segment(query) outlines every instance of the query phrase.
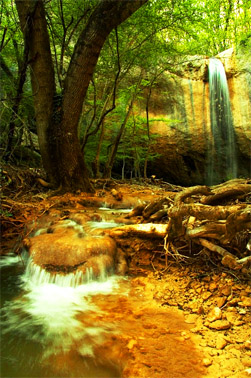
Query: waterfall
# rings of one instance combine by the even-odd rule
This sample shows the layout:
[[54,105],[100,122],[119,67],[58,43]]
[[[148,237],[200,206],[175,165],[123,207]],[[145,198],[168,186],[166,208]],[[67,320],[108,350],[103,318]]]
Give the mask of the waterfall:
[[92,282],[96,278],[93,276],[93,272],[92,268],[88,269],[87,267],[85,275],[82,271],[78,271],[74,273],[63,274],[61,273],[51,273],[47,271],[39,266],[33,263],[32,259],[30,258],[27,265],[24,276],[23,275],[23,280],[29,283],[29,282],[35,285],[48,284],[54,284],[58,286],[65,287],[71,287],[76,288],[77,286]]
[[[32,369],[49,357],[58,353],[67,353],[74,347],[82,357],[94,355],[95,346],[102,343],[103,337],[108,331],[105,324],[101,326],[94,316],[102,311],[92,302],[91,298],[97,295],[108,295],[114,292],[119,286],[121,279],[117,276],[106,277],[102,276],[97,279],[93,277],[91,268],[85,274],[81,272],[65,274],[52,274],[33,263],[31,258],[24,257],[15,260],[13,255],[2,258],[3,262],[0,266],[8,271],[12,269],[4,283],[5,290],[11,285],[11,296],[3,300],[3,305],[0,312],[1,339],[5,356],[14,353],[16,363],[14,368]],[[20,265],[21,269],[18,276],[12,268],[14,264]],[[29,352],[33,357],[26,356],[24,345],[29,345]],[[24,273],[22,261],[27,259],[27,265]],[[31,376],[54,376],[52,375],[39,375],[35,374]],[[27,357],[35,361],[26,362]],[[25,374],[21,376],[29,376]]]
[[230,102],[228,86],[224,67],[220,60],[212,57],[209,62],[209,78],[210,100],[210,114],[212,139],[209,140],[210,145],[208,151],[208,160],[207,178],[206,180],[208,185],[213,185],[237,177],[236,143],[236,139],[233,125]]

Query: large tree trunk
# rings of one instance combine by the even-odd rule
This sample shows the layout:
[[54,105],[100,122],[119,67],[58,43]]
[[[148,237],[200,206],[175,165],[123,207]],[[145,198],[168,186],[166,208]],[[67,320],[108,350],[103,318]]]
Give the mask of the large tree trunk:
[[29,60],[31,68],[31,78],[37,128],[39,145],[44,167],[51,182],[55,185],[55,173],[52,165],[48,139],[49,141],[48,129],[52,118],[53,110],[53,100],[55,92],[55,84],[54,71],[50,48],[50,44],[44,8],[42,1],[20,0],[16,0],[16,5],[25,41],[29,48]]
[[[126,19],[142,5],[148,0],[132,1],[119,0],[121,1],[101,1],[94,11],[89,20],[86,27],[81,34],[75,47],[67,75],[65,83],[63,102],[63,109],[61,131],[65,137],[64,146],[60,141],[59,146],[59,157],[64,152],[68,156],[67,160],[73,163],[71,169],[65,170],[64,163],[60,168],[61,172],[64,172],[65,186],[73,179],[76,183],[80,174],[79,169],[83,170],[83,161],[80,146],[77,142],[78,138],[78,125],[82,110],[82,105],[100,53],[106,39],[112,30]],[[74,151],[71,147],[74,140],[75,146]]]
[[[37,0],[15,0],[25,38],[29,41],[31,65],[32,69],[32,82],[40,148],[44,166],[51,181],[64,190],[71,190],[80,189],[88,191],[92,190],[88,177],[88,173],[83,158],[78,137],[78,125],[82,110],[82,105],[100,53],[106,39],[112,30],[126,19],[148,0],[141,0],[134,1],[126,0],[110,1],[100,0],[90,17],[76,44],[64,85],[63,99],[55,98],[55,82],[53,65],[51,55],[49,38],[46,21],[43,1]],[[32,30],[26,28],[26,24],[32,22]]]

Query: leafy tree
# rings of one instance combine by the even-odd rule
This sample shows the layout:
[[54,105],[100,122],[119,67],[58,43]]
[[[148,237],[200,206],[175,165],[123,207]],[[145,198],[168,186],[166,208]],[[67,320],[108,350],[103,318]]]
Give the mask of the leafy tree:
[[[1,115],[4,120],[4,133],[6,140],[6,160],[16,142],[14,136],[21,136],[27,123],[32,124],[33,111],[30,110],[34,99],[38,137],[44,166],[53,185],[67,190],[78,189],[91,190],[88,171],[83,159],[83,152],[88,165],[92,168],[95,175],[100,175],[100,164],[103,170],[106,164],[105,174],[109,176],[114,165],[134,164],[139,175],[147,176],[147,161],[152,159],[151,146],[154,140],[150,131],[152,121],[149,116],[152,105],[152,91],[161,82],[163,73],[167,71],[175,73],[179,68],[179,64],[187,59],[187,55],[196,54],[214,55],[240,41],[247,35],[250,27],[250,0],[197,0],[147,0],[133,1],[77,0],[73,1],[59,0],[15,0],[23,34],[22,38],[17,20],[17,12],[10,2],[0,0],[2,5],[0,19],[2,28],[0,34],[0,67],[3,74],[3,106]],[[140,74],[141,78],[136,97],[129,89],[136,85]],[[140,11],[135,13],[146,1],[147,5]],[[29,70],[31,74],[32,94],[30,87]],[[128,142],[133,137],[133,146]]]
[[[22,120],[18,114],[22,99],[27,74],[28,64],[28,53],[27,46],[20,46],[20,33],[17,28],[17,15],[14,8],[8,3],[2,1],[0,18],[1,28],[1,33],[0,37],[1,41],[0,50],[0,66],[2,74],[1,76],[2,80],[1,101],[4,105],[1,110],[1,117],[2,121],[1,125],[2,137],[4,144],[2,144],[3,152],[6,161],[8,161],[13,150],[14,144],[20,142],[15,140],[14,135],[17,126],[19,133],[19,141],[22,137]],[[26,98],[26,106],[28,104]]]
[[[16,0],[16,5],[25,42],[28,46],[31,71],[31,78],[39,142],[43,163],[50,180],[55,186],[60,187],[64,190],[71,190],[80,189],[88,191],[92,190],[86,166],[83,159],[78,137],[78,125],[82,110],[83,102],[101,50],[110,32],[144,4],[148,0],[128,1],[101,1],[95,2],[95,6],[87,17],[86,23],[82,29],[75,44],[69,65],[62,86],[62,91],[57,94],[54,64],[50,44],[48,23],[46,19],[45,2],[41,0]],[[63,27],[66,34],[67,23]]]

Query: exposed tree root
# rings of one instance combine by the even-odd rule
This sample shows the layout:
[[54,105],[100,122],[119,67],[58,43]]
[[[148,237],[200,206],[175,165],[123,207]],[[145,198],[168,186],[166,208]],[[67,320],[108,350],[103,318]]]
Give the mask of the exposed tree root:
[[[180,262],[193,258],[204,253],[209,253],[219,257],[222,264],[230,269],[249,273],[251,265],[251,258],[248,245],[251,227],[251,206],[248,202],[251,191],[251,186],[248,180],[235,179],[214,187],[198,186],[187,188],[176,194],[173,200],[169,198],[161,198],[160,200],[152,202],[143,208],[142,205],[136,208],[126,217],[131,218],[135,216],[141,216],[142,222],[161,222],[167,225],[166,234],[163,241],[163,253],[166,260],[170,257]],[[134,231],[137,236],[142,237],[140,227],[135,227]],[[157,234],[149,230],[154,238]]]

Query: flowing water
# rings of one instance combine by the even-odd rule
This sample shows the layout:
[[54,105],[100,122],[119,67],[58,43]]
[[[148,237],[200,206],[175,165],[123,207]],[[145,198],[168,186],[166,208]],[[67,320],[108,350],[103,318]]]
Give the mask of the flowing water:
[[237,177],[236,141],[232,118],[230,100],[227,80],[224,67],[220,60],[211,57],[209,64],[209,78],[210,100],[210,109],[211,129],[213,140],[209,140],[210,145],[208,151],[208,162],[207,177],[206,181],[208,185],[213,185]]
[[[93,358],[96,345],[103,342],[104,337],[108,330],[107,325],[103,326],[83,322],[78,319],[79,315],[88,319],[89,314],[100,313],[96,305],[92,303],[91,298],[97,294],[108,295],[118,287],[120,278],[114,276],[97,281],[90,281],[78,286],[68,274],[53,282],[49,273],[40,268],[34,267],[29,259],[25,269],[23,265],[25,256],[21,258],[14,256],[1,257],[1,288],[2,292],[1,327],[1,350],[2,377],[62,377],[66,376],[79,377],[117,377],[119,373],[115,367],[97,363]],[[50,358],[56,355],[65,354],[71,351],[73,347],[81,358],[81,372],[77,369],[70,372],[61,367],[56,373],[50,365]]]
[[[95,356],[95,349],[104,342],[106,335],[111,332],[112,326],[105,322],[96,321],[96,315],[102,316],[102,312],[92,300],[97,295],[105,296],[114,292],[126,280],[115,276],[108,277],[103,270],[98,279],[94,280],[91,267],[86,273],[52,274],[34,264],[26,251],[20,256],[13,255],[2,256],[0,261],[1,275],[1,377],[8,377],[104,377],[119,377],[119,368]],[[55,356],[64,356],[63,360],[74,350],[76,361],[73,368],[69,368],[69,364],[61,361],[59,370],[51,360],[55,361]],[[105,228],[114,227],[118,224],[110,220],[102,222],[87,222],[86,229]],[[66,220],[61,227],[76,227],[83,231],[81,226],[72,221]],[[41,229],[34,233],[34,237],[46,231],[45,229]]]
[[[107,275],[103,270],[98,278],[93,279],[91,268],[85,273],[52,274],[33,263],[25,250],[21,256],[11,255],[0,257],[1,281],[1,377],[11,378],[18,377],[38,377],[113,378],[139,376],[149,376],[157,378],[169,377],[186,378],[201,378],[200,358],[192,340],[180,340],[181,332],[187,332],[188,327],[179,311],[159,306],[153,299],[153,293],[156,288],[156,282],[152,283],[142,277],[130,278]],[[92,222],[82,226],[71,220],[60,221],[60,227],[73,227],[78,232],[90,232],[96,228],[116,226],[109,214],[115,211],[102,209],[107,215],[103,217],[103,222]],[[34,236],[46,232],[45,227],[34,234]]]

